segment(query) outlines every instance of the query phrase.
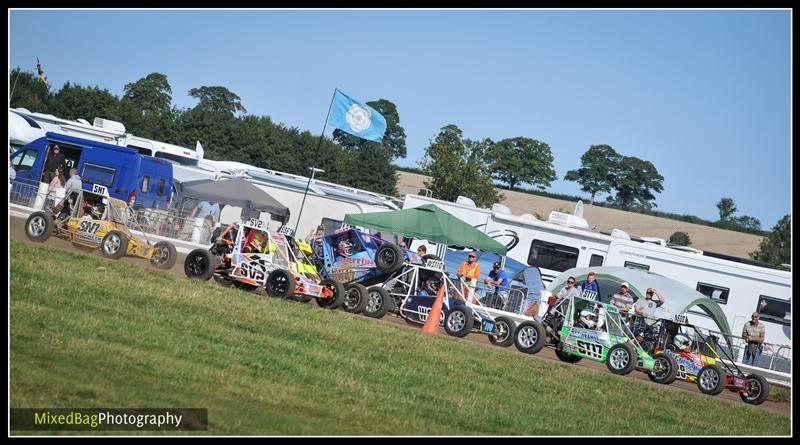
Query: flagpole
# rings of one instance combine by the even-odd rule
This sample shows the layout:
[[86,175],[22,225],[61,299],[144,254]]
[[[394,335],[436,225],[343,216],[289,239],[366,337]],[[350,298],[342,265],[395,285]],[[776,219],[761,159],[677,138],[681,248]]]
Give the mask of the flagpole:
[[[307,184],[306,190],[305,190],[301,207],[298,214],[298,218],[295,227],[295,236],[297,236],[296,232],[299,224],[310,183],[313,179],[314,175],[317,171],[325,171],[315,168],[316,163],[314,163],[314,167],[310,167],[312,173]],[[335,98],[335,94],[338,89],[339,88],[335,88],[334,93],[331,99],[322,132],[319,138],[315,153],[318,153],[323,139],[332,106]]]

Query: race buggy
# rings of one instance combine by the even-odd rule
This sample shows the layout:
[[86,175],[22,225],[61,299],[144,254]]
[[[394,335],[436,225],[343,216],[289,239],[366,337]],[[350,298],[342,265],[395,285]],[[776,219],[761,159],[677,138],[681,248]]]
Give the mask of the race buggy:
[[[158,241],[153,245],[147,238],[127,204],[123,201],[109,197],[106,188],[100,185],[93,185],[93,191],[80,190],[72,192],[53,207],[30,214],[25,224],[25,234],[31,241],[44,242],[52,235],[72,242],[74,246],[92,249],[100,248],[101,255],[115,260],[127,255],[148,259],[153,266],[162,269],[170,269],[177,261],[177,251],[173,244],[167,241]],[[142,236],[132,234],[130,227],[138,231]]]
[[[652,354],[655,360],[663,363],[648,374],[651,380],[658,383],[669,384],[678,379],[696,383],[701,392],[711,395],[717,395],[725,389],[738,393],[744,402],[756,405],[763,403],[768,397],[769,386],[765,378],[757,374],[747,374],[738,368],[725,349],[719,346],[718,337],[688,322],[688,317],[684,314],[677,314],[673,320],[664,319],[655,320],[636,315],[634,319],[634,332],[645,350]],[[720,353],[724,356],[724,360],[720,358]]]
[[316,238],[311,241],[313,252],[312,258],[321,276],[345,284],[346,288],[344,301],[342,307],[346,312],[361,313],[367,305],[368,293],[367,286],[382,283],[403,269],[404,263],[415,256],[409,251],[379,237],[353,228],[344,228],[326,236]]
[[463,287],[456,284],[444,274],[444,263],[434,255],[426,256],[421,259],[421,263],[407,264],[399,275],[380,286],[369,287],[369,299],[364,312],[377,317],[383,317],[389,309],[398,314],[409,323],[424,324],[427,319],[440,288],[445,285],[445,293],[439,323],[450,336],[463,337],[472,332],[487,334],[491,343],[500,346],[510,346],[513,341],[515,323],[508,317],[494,317],[485,310],[477,300],[473,303],[464,298],[465,292]]
[[314,266],[305,254],[311,250],[309,245],[284,233],[275,233],[268,231],[266,222],[251,217],[240,225],[235,223],[225,228],[209,249],[202,248],[191,251],[185,260],[184,271],[187,277],[207,280],[213,277],[219,284],[230,284],[244,290],[254,291],[259,288],[264,288],[267,294],[274,297],[294,299],[305,302],[315,299],[319,306],[334,309],[341,305],[344,297],[344,287],[339,283],[330,279],[320,279]]
[[533,354],[538,352],[545,346],[554,347],[556,356],[562,361],[575,364],[584,358],[605,363],[609,371],[615,374],[625,375],[637,368],[648,373],[654,367],[654,360],[639,344],[621,318],[617,307],[595,300],[597,292],[588,292],[583,296],[571,296],[558,301],[549,309],[541,323],[536,318],[532,321],[525,321],[517,327],[514,343],[518,350]]

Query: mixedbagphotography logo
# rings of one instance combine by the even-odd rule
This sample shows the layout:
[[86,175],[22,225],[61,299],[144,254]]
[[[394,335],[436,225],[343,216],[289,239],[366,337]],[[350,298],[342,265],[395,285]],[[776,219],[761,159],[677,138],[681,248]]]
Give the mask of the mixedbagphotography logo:
[[195,431],[208,429],[207,408],[153,408],[133,409],[111,408],[12,408],[10,415],[11,431],[96,431],[123,430]]

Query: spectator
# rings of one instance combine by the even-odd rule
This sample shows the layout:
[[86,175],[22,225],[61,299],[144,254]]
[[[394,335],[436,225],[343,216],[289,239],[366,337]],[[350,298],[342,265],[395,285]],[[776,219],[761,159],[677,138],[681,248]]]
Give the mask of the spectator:
[[403,249],[407,249],[407,246],[404,240],[400,240],[399,245],[399,247]]
[[563,288],[556,294],[556,298],[552,305],[548,306],[548,312],[552,313],[562,300],[566,298],[580,296],[580,292],[575,285],[576,281],[575,277],[570,276],[567,280],[567,285]]
[[16,176],[16,172],[12,165],[12,161],[10,159],[8,162],[8,166],[9,182],[13,182]]
[[65,195],[65,190],[64,186],[66,181],[64,180],[62,171],[58,169],[54,171],[53,177],[49,185],[47,196],[47,199],[53,201],[51,205],[56,205]]
[[211,213],[213,222],[212,227],[216,225],[220,220],[221,209],[220,208],[219,203],[216,202],[211,205],[210,215]]
[[466,283],[466,288],[462,287],[462,291],[464,291],[465,297],[468,295],[472,303],[477,303],[474,297],[474,293],[480,273],[480,268],[477,262],[477,251],[473,251],[469,253],[466,261],[462,262],[457,272],[459,278]]
[[490,290],[494,290],[491,294],[495,297],[490,299],[493,304],[488,305],[499,309],[503,307],[508,298],[509,286],[509,280],[506,273],[502,269],[501,262],[495,262],[493,265],[493,269],[489,272],[488,276],[484,281],[484,283],[487,287],[487,296],[490,296]]
[[51,152],[47,158],[44,168],[44,174],[42,180],[42,182],[50,183],[55,175],[56,170],[61,171],[63,176],[63,170],[66,162],[65,157],[58,145],[54,145]]
[[[639,299],[633,306],[636,314],[649,318],[655,318],[655,312],[656,308],[664,304],[665,300],[662,294],[654,288],[648,288],[644,299]],[[654,293],[658,300],[659,301],[654,301]]]
[[765,340],[765,325],[759,322],[760,316],[758,312],[754,312],[751,316],[751,321],[746,322],[742,332],[742,337],[746,340],[747,344],[744,351],[744,364],[748,364],[754,366],[758,366],[763,348],[763,344]]
[[81,177],[77,173],[77,168],[71,168],[69,172],[70,176],[66,183],[65,190],[66,188],[66,196],[69,197],[72,192],[79,192],[82,188],[82,181]]
[[196,207],[193,210],[190,217],[194,219],[194,226],[192,232],[191,242],[199,243],[201,238],[201,232],[205,223],[206,216],[210,215],[212,208],[211,204],[206,201],[200,201]]
[[599,292],[599,286],[595,279],[595,272],[591,271],[587,274],[587,278],[581,285],[581,293],[584,297],[593,299],[596,298]]
[[634,303],[633,297],[629,293],[629,285],[626,281],[620,284],[620,289],[619,293],[613,295],[610,300],[610,304],[614,306],[619,310],[620,314],[624,317],[628,315],[631,308],[633,307]]
[[312,230],[306,238],[306,242],[311,242],[316,238],[318,238],[324,236],[324,227],[321,223],[320,225],[315,228],[317,229]]

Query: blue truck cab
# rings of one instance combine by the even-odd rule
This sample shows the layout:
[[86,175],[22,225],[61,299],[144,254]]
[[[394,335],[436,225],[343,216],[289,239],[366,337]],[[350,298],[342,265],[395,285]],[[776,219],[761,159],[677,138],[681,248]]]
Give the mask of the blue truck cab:
[[172,164],[165,160],[139,154],[136,149],[49,132],[44,137],[34,140],[11,154],[10,159],[16,172],[15,182],[35,184],[42,180],[46,160],[54,145],[58,145],[67,160],[63,178],[69,179],[69,169],[75,167],[81,178],[83,189],[91,191],[94,185],[101,185],[106,187],[110,196],[127,202],[136,208],[167,207],[171,197],[173,185],[173,173]]

